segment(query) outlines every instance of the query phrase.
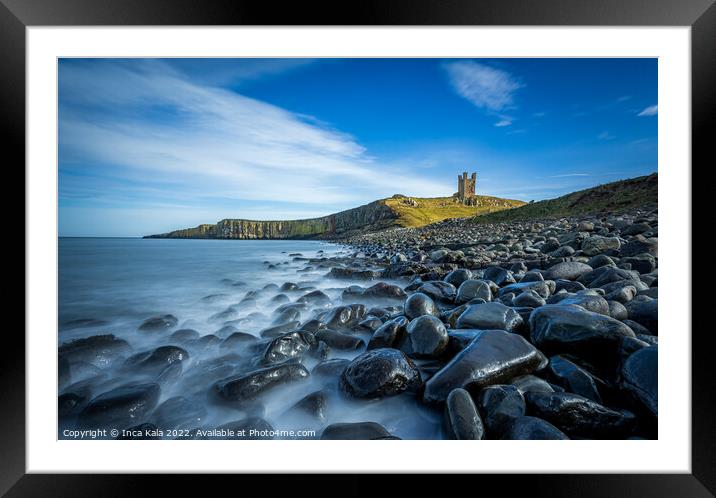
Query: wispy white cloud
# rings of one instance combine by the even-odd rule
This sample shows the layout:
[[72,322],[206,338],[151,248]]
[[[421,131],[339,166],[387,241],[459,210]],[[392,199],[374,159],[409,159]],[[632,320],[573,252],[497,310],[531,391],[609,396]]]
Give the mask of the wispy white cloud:
[[643,117],[654,116],[658,114],[658,105],[653,105],[647,107],[637,114],[637,116]]
[[509,126],[513,124],[511,119],[507,118],[503,118],[494,124],[495,127],[502,127]]
[[496,113],[514,107],[514,93],[524,86],[511,74],[503,70],[472,61],[460,61],[446,64],[445,67],[452,85],[457,93],[479,108]]
[[[185,74],[164,63],[149,61],[135,65],[105,64],[70,64],[61,67],[60,90],[62,104],[59,134],[62,162],[69,171],[74,163],[99,176],[111,175],[123,184],[113,183],[111,190],[96,182],[84,182],[82,196],[97,199],[122,192],[150,202],[165,196],[193,199],[200,197],[302,204],[295,212],[322,214],[400,192],[410,195],[431,195],[435,189],[432,182],[410,173],[401,165],[380,163],[350,135],[274,105],[221,88],[195,82]],[[62,179],[60,196],[66,198],[76,195],[70,183]],[[244,213],[223,211],[222,217],[239,217]],[[262,218],[276,218],[278,214],[267,210]]]

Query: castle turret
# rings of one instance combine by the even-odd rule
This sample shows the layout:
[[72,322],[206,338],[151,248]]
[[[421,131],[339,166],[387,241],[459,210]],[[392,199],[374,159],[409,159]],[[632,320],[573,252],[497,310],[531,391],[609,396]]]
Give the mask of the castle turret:
[[468,172],[463,172],[463,174],[458,176],[458,189],[457,193],[459,198],[463,201],[467,199],[475,196],[476,182],[476,174],[474,171],[468,179]]

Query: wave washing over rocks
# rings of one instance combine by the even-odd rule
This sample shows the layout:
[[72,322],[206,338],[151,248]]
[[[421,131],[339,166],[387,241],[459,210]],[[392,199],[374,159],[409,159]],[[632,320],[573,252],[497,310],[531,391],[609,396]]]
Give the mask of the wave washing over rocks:
[[[148,317],[120,337],[110,332],[76,338],[62,343],[59,350],[59,400],[60,432],[119,428],[125,438],[172,438],[461,439],[652,439],[657,437],[658,295],[657,210],[636,210],[621,215],[479,225],[466,220],[452,220],[417,229],[397,229],[354,237],[331,253],[319,251],[314,255],[287,254],[284,261],[264,264],[265,274],[273,279],[292,274],[297,278],[261,284],[223,280],[224,292],[204,295],[205,311],[182,317],[181,307],[172,313]],[[75,319],[70,326],[98,331],[105,326],[99,317]]]

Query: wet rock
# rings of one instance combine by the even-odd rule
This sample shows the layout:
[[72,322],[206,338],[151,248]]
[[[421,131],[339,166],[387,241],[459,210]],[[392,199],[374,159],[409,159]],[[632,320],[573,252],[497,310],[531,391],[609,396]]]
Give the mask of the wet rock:
[[585,370],[562,356],[556,355],[551,357],[547,370],[550,379],[555,383],[563,387],[569,392],[580,395],[598,403],[602,403],[602,399],[593,376]]
[[237,331],[228,336],[220,345],[221,348],[226,349],[231,349],[240,348],[258,341],[256,337],[251,334],[245,332]]
[[605,299],[618,302],[622,304],[625,304],[632,300],[637,294],[637,290],[635,286],[630,285],[626,285],[609,293],[605,295]]
[[308,418],[312,420],[324,421],[326,419],[327,403],[327,397],[323,391],[315,391],[302,398],[286,411],[284,415],[291,418],[295,417],[300,419],[303,418]]
[[331,300],[329,296],[323,292],[319,290],[314,290],[300,297],[297,301],[299,303],[304,303],[315,306],[324,306],[330,304]]
[[351,361],[347,359],[337,358],[336,359],[326,360],[320,362],[314,367],[311,373],[313,376],[324,377],[336,377],[342,374]]
[[363,287],[356,285],[351,285],[343,290],[340,298],[344,301],[351,301],[363,297],[364,289]]
[[589,312],[578,306],[570,304],[544,305],[534,310],[529,318],[532,342],[541,350],[551,354],[567,353],[603,364],[614,366],[620,341],[624,337],[634,337],[634,332],[623,323],[610,317],[596,313]]
[[404,307],[405,315],[411,320],[424,315],[437,315],[438,311],[433,300],[425,294],[417,292],[411,295],[406,299]]
[[470,305],[460,316],[457,321],[457,328],[474,329],[495,329],[511,331],[515,330],[523,324],[523,319],[516,311],[498,302],[489,302],[489,303]]
[[348,268],[333,267],[325,277],[338,279],[361,280],[373,280],[380,277],[380,272],[372,270],[363,270]]
[[365,307],[360,304],[361,308],[356,308],[352,306],[340,306],[333,309],[328,312],[325,317],[322,317],[322,321],[326,323],[326,327],[330,329],[341,330],[347,329],[357,324],[360,319],[365,315]]
[[360,322],[352,329],[354,332],[361,333],[373,334],[379,327],[383,325],[383,321],[379,318],[370,316]]
[[632,398],[636,401],[644,413],[647,413],[654,417],[658,417],[658,346],[654,345],[640,349],[629,356],[622,367],[621,374],[621,388],[630,394]]
[[593,270],[593,268],[587,264],[575,261],[568,261],[559,263],[547,269],[544,275],[546,279],[554,280],[558,279],[575,280],[580,277],[580,276]]
[[277,294],[277,295],[270,299],[270,303],[275,304],[281,304],[286,303],[290,301],[287,295],[283,294]]
[[547,359],[521,336],[501,330],[486,330],[478,334],[468,346],[454,357],[447,365],[426,382],[423,398],[427,403],[439,403],[444,401],[451,390],[460,387],[476,392],[489,385],[504,383],[517,376],[527,374],[546,365]]
[[186,361],[189,357],[188,352],[179,346],[169,346],[161,346],[150,352],[139,353],[128,358],[125,363],[125,366],[139,369],[145,372],[151,372],[158,373],[167,366],[177,362],[181,362]]
[[78,419],[79,426],[86,428],[113,428],[120,429],[129,427],[141,422],[144,418],[156,405],[160,395],[160,386],[154,382],[147,384],[128,384],[104,393],[92,399],[80,413]]
[[601,287],[606,291],[611,292],[611,287],[605,287],[609,284],[612,284],[616,282],[626,281],[622,285],[631,285],[638,286],[640,283],[639,275],[636,271],[619,268],[604,267],[599,269],[598,269],[588,277],[585,276],[584,282],[587,286],[592,288]]
[[202,404],[191,401],[181,396],[176,396],[166,400],[156,408],[149,418],[156,425],[164,429],[173,429],[190,427],[201,423],[206,415],[206,410]]
[[58,414],[59,418],[64,418],[76,415],[86,404],[89,401],[90,393],[88,389],[70,389],[58,396]]
[[418,289],[418,292],[426,295],[435,301],[450,303],[454,301],[456,294],[455,286],[447,282],[436,280],[423,283]]
[[282,335],[270,341],[265,350],[262,356],[262,360],[263,364],[271,364],[280,363],[293,358],[299,358],[316,348],[317,344],[316,339],[312,333],[300,330],[298,331],[290,332]]
[[211,322],[220,322],[232,320],[236,319],[239,315],[238,312],[238,308],[234,306],[231,306],[226,309],[220,312],[218,312],[210,316],[208,320]]
[[367,299],[376,299],[401,300],[405,299],[406,295],[405,291],[397,285],[388,284],[383,282],[379,282],[363,291],[362,296]]
[[491,301],[493,292],[491,287],[487,281],[479,280],[466,280],[458,288],[455,300],[456,304],[461,304],[466,303],[474,299],[482,299],[486,301]]
[[[545,380],[534,375],[523,375],[512,379],[511,384],[517,388],[523,395],[527,392],[532,391],[552,393],[556,391],[555,386],[546,381]],[[560,391],[564,389],[559,388]]]
[[482,278],[488,280],[492,281],[500,287],[509,284],[515,283],[514,277],[510,271],[498,266],[491,266],[486,268]]
[[647,254],[640,254],[630,257],[625,257],[621,259],[621,263],[628,264],[632,267],[631,268],[637,271],[641,274],[648,274],[652,272],[656,269],[656,261],[653,255]]
[[450,272],[445,276],[444,281],[452,285],[456,288],[459,288],[461,284],[468,280],[472,279],[472,272],[468,269],[460,268]]
[[633,300],[625,304],[628,314],[629,319],[645,327],[653,335],[658,335],[658,299],[641,300],[633,299]]
[[610,316],[608,301],[602,297],[595,294],[585,293],[581,293],[565,297],[559,301],[559,304],[566,305],[576,305],[588,311],[608,316]]
[[373,422],[359,422],[355,423],[337,423],[327,426],[323,431],[320,438],[322,440],[365,440],[386,439],[391,437],[391,434],[380,424]]
[[645,223],[634,223],[620,230],[621,234],[627,236],[632,235],[636,235],[641,234],[652,229],[649,224]]
[[616,237],[606,237],[594,235],[585,240],[582,244],[581,249],[584,254],[588,256],[592,256],[612,250],[618,250],[621,244],[619,239]]
[[588,260],[587,264],[591,267],[595,269],[605,266],[610,266],[615,267],[616,265],[613,259],[608,256],[603,254],[598,255],[594,256]]
[[[407,333],[408,320],[404,317],[397,317],[394,319],[386,322],[377,329],[373,334],[368,344],[367,348],[368,350],[380,348],[392,348],[396,343],[404,338]],[[428,317],[432,315],[424,315]]]
[[425,315],[412,320],[408,325],[407,330],[412,346],[412,350],[416,355],[423,356],[439,356],[445,349],[448,342],[448,334],[445,325],[436,317],[429,315]]
[[609,316],[616,319],[621,321],[627,319],[628,315],[627,310],[624,305],[619,302],[615,301],[608,301],[609,309]]
[[242,404],[253,399],[279,385],[307,378],[310,374],[304,366],[298,363],[286,363],[232,376],[221,380],[215,383],[212,389],[219,399],[236,404]]
[[187,342],[193,340],[198,339],[200,336],[199,332],[193,329],[180,329],[171,334],[169,340],[177,342]]
[[658,242],[655,238],[649,239],[638,239],[638,238],[623,245],[620,250],[620,255],[623,257],[632,257],[641,254],[649,254],[653,256],[658,256]]
[[477,335],[481,334],[481,330],[471,329],[453,329],[448,331],[448,344],[445,351],[445,355],[450,358],[453,357],[467,347]]
[[540,295],[530,289],[529,291],[523,292],[514,298],[513,297],[512,302],[513,306],[522,307],[528,307],[533,308],[541,306],[547,303]]
[[125,340],[119,339],[111,334],[107,334],[78,339],[62,344],[59,348],[58,353],[61,361],[66,361],[70,364],[82,361],[89,363],[97,367],[102,368],[110,366],[113,362],[122,357],[131,351],[129,344]]
[[635,416],[629,412],[613,410],[580,395],[569,393],[546,393],[530,392],[525,395],[527,406],[527,414],[541,418],[553,424],[569,436],[594,439],[620,439],[628,435],[635,423]]
[[347,350],[352,351],[361,349],[365,346],[365,342],[359,338],[330,329],[325,329],[317,332],[315,336],[317,340],[322,341],[330,347],[330,348],[338,350]]
[[477,404],[486,428],[488,436],[492,439],[498,439],[503,433],[509,424],[515,419],[521,417],[525,414],[525,401],[523,396],[519,389],[513,385],[506,385],[494,385],[486,387],[480,392]]
[[179,320],[174,315],[166,314],[165,315],[157,316],[147,319],[139,326],[138,330],[145,332],[154,332],[167,331],[177,326]]
[[66,329],[89,328],[103,327],[109,324],[104,320],[92,318],[79,318],[81,319],[70,320],[62,324],[62,328]]
[[421,382],[420,374],[414,363],[402,352],[394,349],[382,348],[368,351],[355,358],[344,371],[341,377],[341,387],[346,393],[359,398],[374,398],[395,395],[405,391],[416,391],[420,388]]
[[503,433],[501,439],[506,440],[568,440],[569,437],[552,424],[540,418],[529,416],[523,416],[515,419],[510,422]]
[[294,291],[298,290],[298,286],[296,283],[290,282],[285,282],[280,286],[279,290],[282,292],[287,292]]
[[470,395],[465,389],[457,388],[450,392],[447,398],[445,407],[444,422],[445,431],[449,439],[462,440],[478,440],[483,439],[485,431],[482,420]]
[[263,338],[275,338],[286,333],[297,330],[299,327],[300,322],[297,320],[293,320],[281,324],[266,328],[262,329],[258,334]]
[[532,282],[522,282],[508,285],[500,289],[498,295],[502,296],[509,293],[513,293],[516,295],[523,292],[529,291],[533,291],[543,298],[548,298],[552,292],[550,285],[556,286],[553,281],[551,285],[550,283],[546,281],[536,281]]
[[320,330],[326,329],[327,328],[326,324],[322,321],[317,319],[312,319],[303,323],[299,328],[302,330],[314,333]]

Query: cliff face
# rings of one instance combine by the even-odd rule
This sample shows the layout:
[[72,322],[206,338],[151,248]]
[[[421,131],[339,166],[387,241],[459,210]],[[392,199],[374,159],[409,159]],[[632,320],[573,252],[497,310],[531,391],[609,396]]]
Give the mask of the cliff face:
[[396,213],[382,201],[376,201],[363,206],[323,217],[310,219],[281,221],[261,221],[238,219],[224,219],[214,225],[206,224],[191,228],[174,231],[168,233],[147,236],[146,238],[187,238],[210,239],[288,239],[333,238],[347,236],[354,231],[377,230],[393,225],[397,217]]

